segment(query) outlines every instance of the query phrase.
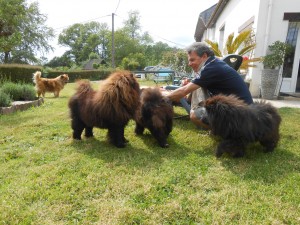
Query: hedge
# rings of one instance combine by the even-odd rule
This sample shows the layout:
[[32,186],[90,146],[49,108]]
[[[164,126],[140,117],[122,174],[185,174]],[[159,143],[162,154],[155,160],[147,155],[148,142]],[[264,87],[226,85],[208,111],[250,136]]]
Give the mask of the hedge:
[[54,78],[62,74],[68,74],[69,78],[69,82],[75,82],[76,80],[83,79],[88,79],[92,81],[98,80],[102,80],[108,77],[108,75],[114,70],[110,69],[105,69],[107,70],[89,70],[71,71],[52,71],[42,72],[42,77],[53,78]]
[[104,79],[113,71],[112,69],[98,70],[90,70],[68,71],[51,71],[53,70],[45,71],[43,73],[43,69],[42,66],[35,66],[19,64],[0,64],[0,80],[8,80],[13,82],[17,82],[32,83],[32,79],[33,75],[36,71],[42,71],[42,77],[50,78],[54,78],[62,74],[68,74],[70,79],[69,82],[73,82],[79,79],[100,80]]
[[32,74],[38,70],[40,70],[43,68],[40,66],[35,66],[19,64],[0,64],[0,80],[9,80],[13,82],[17,82],[32,83]]

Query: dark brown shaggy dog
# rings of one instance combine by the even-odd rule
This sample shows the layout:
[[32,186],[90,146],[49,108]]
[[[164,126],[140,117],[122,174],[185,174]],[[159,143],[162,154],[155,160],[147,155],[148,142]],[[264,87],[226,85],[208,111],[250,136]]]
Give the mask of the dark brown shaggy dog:
[[211,128],[211,134],[221,137],[222,139],[216,150],[216,156],[219,157],[224,153],[228,153],[235,157],[240,157],[244,156],[244,151],[248,143],[259,141],[264,148],[264,152],[270,152],[274,150],[279,140],[279,129],[281,118],[277,111],[277,109],[270,104],[263,101],[258,102],[248,105],[233,95],[227,96],[221,95],[217,95],[206,100],[204,105],[206,109],[207,119]]
[[33,82],[35,83],[35,87],[37,91],[38,97],[42,96],[45,97],[45,93],[48,92],[53,92],[55,97],[59,97],[59,94],[60,92],[68,82],[69,80],[69,78],[67,74],[64,74],[52,79],[43,78],[41,77],[41,73],[42,72],[38,71],[33,75]]
[[155,137],[161,147],[168,147],[167,139],[169,134],[172,130],[173,120],[173,107],[170,101],[165,97],[164,98],[158,88],[145,88],[147,89],[142,89],[140,99],[141,105],[137,112],[135,134],[142,134],[145,128],[148,128],[153,136]]
[[133,119],[139,104],[139,94],[140,90],[139,85],[133,74],[128,71],[119,71],[110,75],[100,86],[99,91],[94,91],[88,81],[79,81],[79,85],[74,96],[71,97],[69,101],[69,107],[71,111],[71,117],[72,121],[71,124],[73,131],[73,138],[81,140],[81,134],[85,128],[85,137],[93,137],[93,127],[104,128],[108,129],[108,136],[111,143],[118,147],[125,147],[126,140],[124,136],[124,129],[130,119]]

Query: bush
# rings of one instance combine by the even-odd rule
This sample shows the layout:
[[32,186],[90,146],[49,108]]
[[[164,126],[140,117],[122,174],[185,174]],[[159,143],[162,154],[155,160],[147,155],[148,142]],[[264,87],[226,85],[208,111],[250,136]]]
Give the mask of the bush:
[[8,94],[11,98],[12,100],[16,101],[20,99],[21,97],[22,89],[21,85],[11,82],[7,82],[3,84],[1,88],[2,89],[4,93]]
[[284,42],[279,41],[275,41],[275,42],[268,46],[269,53],[264,57],[263,57],[262,61],[265,69],[270,68],[268,69],[273,69],[278,68],[283,65],[286,56],[288,56],[291,52],[292,54],[292,47],[291,45]]
[[33,86],[28,84],[23,84],[10,82],[6,82],[2,84],[1,90],[5,93],[10,96],[10,97],[13,101],[32,100],[34,100],[36,96],[36,94],[35,90]]
[[29,84],[25,84],[21,85],[22,89],[21,98],[20,100],[31,101],[31,100],[35,100],[36,98],[36,92],[33,86]]
[[12,100],[9,95],[4,92],[4,91],[0,89],[0,107],[7,107],[11,105]]

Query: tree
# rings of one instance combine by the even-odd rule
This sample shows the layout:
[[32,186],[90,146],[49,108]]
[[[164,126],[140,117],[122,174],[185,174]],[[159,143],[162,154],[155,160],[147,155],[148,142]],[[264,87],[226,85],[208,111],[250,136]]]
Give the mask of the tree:
[[45,66],[56,68],[54,67],[69,67],[69,68],[75,63],[72,60],[70,55],[69,52],[65,52],[61,57],[55,57],[52,59],[47,63],[46,62]]
[[111,39],[111,33],[107,24],[106,23],[102,23],[100,24],[100,28],[99,35],[100,43],[97,47],[97,51],[100,57],[105,60],[108,61],[109,55],[109,51],[108,49],[109,43]]
[[152,65],[156,65],[162,62],[164,53],[169,52],[174,52],[171,50],[173,50],[168,44],[161,42],[157,42],[157,43],[149,45],[146,45],[145,51],[146,61],[150,63]]
[[127,56],[129,57],[124,57],[122,60],[121,66],[125,69],[132,70],[140,70],[146,66],[146,63],[144,54],[140,53],[137,53],[133,54],[131,53]]
[[25,15],[25,0],[14,0],[8,1],[4,0],[0,0],[0,38],[7,37],[8,37],[14,34],[15,32],[16,27],[18,26],[20,22],[20,18]]
[[38,52],[44,54],[53,49],[48,43],[48,40],[54,37],[54,33],[53,29],[46,26],[45,24],[47,17],[40,13],[37,2],[32,3],[28,6],[24,0],[0,0],[0,52],[2,52],[2,61],[6,63],[10,62],[27,63],[34,63],[38,62],[37,56]]
[[129,32],[129,34],[132,39],[136,39],[140,37],[141,26],[140,25],[140,16],[138,11],[130,11],[129,14],[129,18],[124,23],[124,30],[128,32]]
[[185,73],[187,72],[191,72],[191,68],[188,65],[187,53],[183,50],[174,49],[173,51],[169,51],[164,53],[163,56],[163,64],[167,65],[177,72]]
[[58,43],[63,46],[70,47],[69,53],[74,57],[76,64],[78,64],[88,59],[91,52],[97,53],[99,55],[106,56],[107,53],[105,52],[107,48],[108,38],[107,34],[108,32],[108,27],[105,23],[101,24],[97,22],[91,22],[83,24],[75,24],[64,30],[59,36]]
[[[166,44],[161,42],[153,45],[153,40],[147,32],[142,32],[139,20],[140,18],[138,11],[134,11],[129,13],[129,19],[124,22],[124,27],[121,28],[115,31],[114,36],[115,62],[116,66],[126,67],[127,68],[130,63],[136,67],[141,67],[150,62],[157,64],[162,60],[163,52],[173,49]],[[112,36],[111,32],[108,28],[107,24],[102,24],[95,22],[91,22],[86,24],[75,24],[64,30],[59,36],[59,44],[69,48],[68,52],[77,65],[89,59],[89,55],[92,53],[98,54],[101,58],[107,62],[111,62]],[[142,54],[145,58],[145,60],[137,57],[138,53]],[[124,57],[127,59],[123,61]]]
[[[140,53],[144,54],[144,51],[143,46],[140,45],[139,40],[135,39],[133,39],[129,36],[127,31],[123,28],[118,30],[116,30],[114,35],[115,39],[115,63],[118,67],[121,63],[123,58],[128,56],[130,54]],[[109,45],[109,49],[113,48],[112,47],[112,42],[110,41]]]
[[[125,64],[128,65],[125,62],[131,63],[133,65],[132,67],[142,68],[145,64],[145,60],[140,58],[137,60],[138,53],[145,55],[146,48],[146,44],[152,44],[153,40],[150,36],[148,32],[142,33],[140,23],[140,17],[138,11],[130,11],[128,15],[129,19],[124,21],[124,28],[118,29],[115,33],[115,62],[117,66],[119,65],[126,68]],[[111,48],[111,41],[110,43],[110,50]],[[122,60],[126,57],[126,60]]]

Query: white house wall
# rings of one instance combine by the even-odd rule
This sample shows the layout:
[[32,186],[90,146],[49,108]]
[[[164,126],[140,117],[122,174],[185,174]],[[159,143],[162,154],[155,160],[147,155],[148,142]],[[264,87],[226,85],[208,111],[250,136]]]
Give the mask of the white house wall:
[[[203,40],[208,39],[218,42],[220,37],[220,28],[225,25],[224,36],[224,45],[228,35],[234,32],[237,36],[239,27],[252,17],[254,17],[253,27],[256,34],[256,40],[257,46],[254,53],[254,57],[264,56],[266,54],[267,46],[278,40],[285,41],[288,27],[288,21],[283,21],[283,16],[285,12],[300,12],[300,0],[230,0],[218,18],[216,22],[213,35],[213,29],[211,28],[206,31],[203,36]],[[262,64],[260,63],[256,63],[257,67],[250,70],[248,75],[252,80],[250,87],[250,90],[253,97],[258,97],[260,93],[261,74]]]
[[[256,30],[258,14],[259,12],[259,8],[260,0],[230,0],[220,15],[216,22],[215,29],[215,33],[213,36],[211,30],[213,29],[208,29],[204,34],[204,39],[209,39],[218,42],[220,38],[220,33],[219,31],[221,27],[225,25],[224,36],[224,42],[222,48],[220,45],[220,49],[223,49],[225,44],[226,39],[230,34],[234,32],[236,37],[238,34],[238,28],[241,26],[252,17],[254,17],[254,21],[253,26],[254,30]],[[248,78],[252,78],[252,71],[251,68],[247,76]]]
[[222,26],[225,25],[225,29],[224,34],[225,40],[231,33],[235,32],[235,37],[238,33],[238,28],[253,16],[254,16],[255,18],[258,13],[259,0],[230,0],[224,9],[220,16],[216,22],[216,26],[215,30],[216,32],[215,37],[215,41],[218,41],[219,39],[220,32],[219,31]]
[[[285,42],[288,28],[289,21],[283,19],[284,13],[300,12],[300,0],[261,0],[260,3],[258,18],[259,23],[257,25],[256,40],[257,38],[257,47],[255,52],[256,56],[264,56],[267,52],[268,46],[278,40],[284,42]],[[252,81],[250,89],[253,96],[257,96],[259,93],[260,82],[261,76],[261,70],[264,66],[260,63],[257,68],[253,69],[252,77]],[[291,86],[296,82],[297,77],[293,77],[293,81],[292,78],[287,79],[291,84],[288,90],[284,91],[291,92],[295,92],[295,85]]]

